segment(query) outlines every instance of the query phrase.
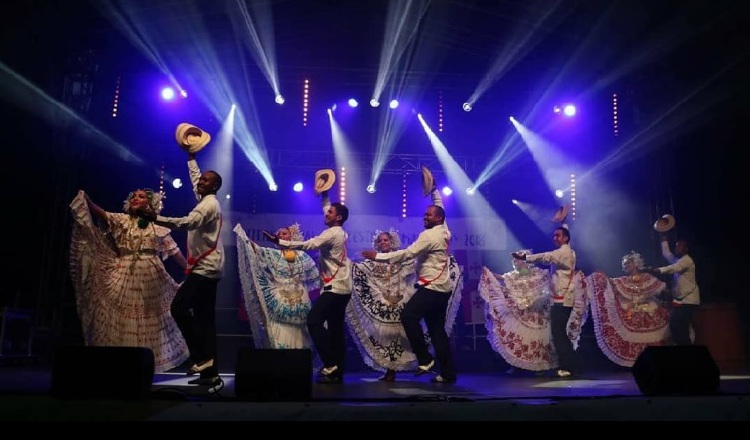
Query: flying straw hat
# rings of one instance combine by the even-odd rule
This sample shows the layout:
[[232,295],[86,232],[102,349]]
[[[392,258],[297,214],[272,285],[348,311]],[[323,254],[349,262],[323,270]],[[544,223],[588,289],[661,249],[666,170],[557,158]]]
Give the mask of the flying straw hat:
[[211,136],[207,133],[194,125],[187,123],[182,123],[177,126],[175,133],[175,137],[178,144],[182,149],[189,153],[196,153],[203,149],[211,140]]
[[426,196],[430,194],[435,186],[434,179],[430,171],[426,166],[422,165],[421,167],[422,175],[422,183],[423,195]]
[[315,172],[315,179],[314,188],[316,195],[318,195],[325,191],[328,191],[335,184],[336,176],[334,170],[330,169],[322,169]]
[[654,223],[653,227],[657,232],[664,233],[674,228],[676,222],[674,216],[669,214],[665,214],[659,219]]

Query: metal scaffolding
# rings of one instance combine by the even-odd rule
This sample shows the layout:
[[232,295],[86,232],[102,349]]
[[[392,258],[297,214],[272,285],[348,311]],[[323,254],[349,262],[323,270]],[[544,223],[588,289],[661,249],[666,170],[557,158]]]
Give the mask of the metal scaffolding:
[[[269,154],[269,161],[272,169],[282,169],[315,170],[329,168],[336,162],[335,155],[332,151],[313,151],[271,150]],[[421,172],[421,168],[424,164],[432,173],[442,174],[442,168],[437,157],[417,154],[390,154],[387,159],[380,174],[408,174]],[[351,156],[351,162],[346,166],[353,171],[370,171],[377,157],[373,154],[364,154],[358,153]],[[466,173],[472,173],[478,169],[477,158],[473,157],[460,157],[451,157]]]

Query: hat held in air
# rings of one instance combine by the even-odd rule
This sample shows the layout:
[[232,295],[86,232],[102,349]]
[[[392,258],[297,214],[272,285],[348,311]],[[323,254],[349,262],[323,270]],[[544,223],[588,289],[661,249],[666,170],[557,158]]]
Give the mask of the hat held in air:
[[192,124],[186,123],[182,123],[177,126],[175,133],[175,137],[178,144],[182,149],[189,153],[196,153],[203,149],[211,140],[211,136],[203,130]]
[[316,195],[320,195],[322,192],[330,190],[335,183],[336,177],[334,170],[330,169],[324,169],[316,171],[315,176],[314,190]]

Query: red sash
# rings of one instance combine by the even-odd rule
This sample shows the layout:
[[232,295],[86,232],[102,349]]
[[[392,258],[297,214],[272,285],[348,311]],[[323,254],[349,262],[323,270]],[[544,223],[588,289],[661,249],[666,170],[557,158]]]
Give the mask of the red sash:
[[193,269],[196,264],[214,251],[218,245],[219,240],[221,240],[220,234],[223,222],[223,218],[221,215],[219,218],[220,222],[217,240],[213,247],[208,250],[197,257],[191,257],[189,254],[189,246],[187,247],[188,251],[187,266],[184,272],[187,275],[191,274]]
[[[565,294],[561,295],[563,296],[558,295],[556,291],[555,291],[552,296],[553,300],[564,300],[565,296]],[[567,285],[565,289],[566,293],[568,291],[573,278],[575,274],[575,270],[573,270],[571,274]]]
[[340,269],[344,264],[346,257],[346,241],[344,244],[341,261],[338,263],[338,266],[334,272],[330,277],[327,277],[321,273],[321,277],[324,282],[324,284],[328,284],[329,283],[333,280]]
[[422,277],[418,277],[419,282],[425,287],[440,277],[444,272],[448,264],[450,258],[449,255],[448,251],[449,241],[447,237],[446,236],[445,242],[446,240],[446,261],[443,267],[438,275],[434,278],[430,280],[428,280]]

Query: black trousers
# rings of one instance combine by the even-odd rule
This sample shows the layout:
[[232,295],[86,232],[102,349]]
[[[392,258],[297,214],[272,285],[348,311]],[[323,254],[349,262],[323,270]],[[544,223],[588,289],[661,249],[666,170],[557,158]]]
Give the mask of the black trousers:
[[217,356],[216,305],[217,286],[219,280],[192,273],[191,272],[179,288],[171,305],[171,313],[185,340],[193,362],[200,363],[213,359],[214,366],[201,372],[201,377],[213,377],[218,375]]
[[691,304],[681,304],[678,306],[673,306],[670,316],[669,322],[669,326],[673,342],[676,345],[693,345],[690,336],[690,329],[693,315],[698,306]]
[[578,369],[578,365],[575,351],[572,343],[567,334],[567,324],[573,307],[567,307],[560,304],[554,304],[551,308],[551,328],[552,340],[558,359],[559,368],[567,371],[574,372]]
[[427,365],[433,358],[429,352],[427,344],[420,321],[424,319],[434,350],[436,359],[440,368],[440,373],[443,378],[450,380],[456,379],[456,371],[452,355],[449,339],[445,330],[445,320],[448,303],[452,292],[436,292],[420,286],[405,306],[401,314],[401,321],[407,337],[420,365]]
[[316,350],[325,367],[338,366],[338,371],[333,375],[339,375],[343,374],[346,350],[345,343],[345,311],[348,303],[351,298],[351,294],[341,294],[324,291],[313,304],[307,319],[307,326]]

